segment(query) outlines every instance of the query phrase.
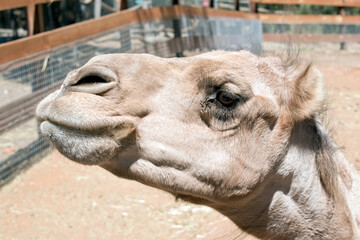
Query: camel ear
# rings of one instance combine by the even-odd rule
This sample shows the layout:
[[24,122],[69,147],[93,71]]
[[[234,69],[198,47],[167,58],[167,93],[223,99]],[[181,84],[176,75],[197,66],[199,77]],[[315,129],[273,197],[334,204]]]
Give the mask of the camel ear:
[[312,116],[321,109],[325,96],[323,87],[322,76],[321,72],[313,66],[309,65],[303,73],[294,81],[290,81],[291,89],[291,95],[288,104],[288,110],[292,121],[299,121],[303,120]]

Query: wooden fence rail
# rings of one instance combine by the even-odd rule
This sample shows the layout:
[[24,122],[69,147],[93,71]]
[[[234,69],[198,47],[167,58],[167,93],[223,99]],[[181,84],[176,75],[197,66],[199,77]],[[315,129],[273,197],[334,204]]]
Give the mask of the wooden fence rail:
[[5,10],[23,7],[26,7],[26,11],[28,28],[29,36],[33,35],[34,30],[35,16],[35,8],[37,4],[51,3],[53,2],[60,1],[62,0],[0,0],[0,11]]
[[0,0],[0,11],[5,10],[17,8],[31,6],[29,5],[34,5],[32,6],[39,4],[50,3],[60,1],[62,0]]
[[250,0],[251,3],[273,4],[295,5],[305,5],[303,4],[312,5],[322,5],[329,6],[348,7],[360,7],[360,1],[358,0]]
[[[199,17],[229,17],[261,20],[265,23],[298,24],[360,24],[360,16],[356,16],[308,15],[303,16],[297,15],[287,15],[265,14],[241,12],[237,11],[223,10],[177,5],[176,6],[158,7],[149,9],[131,10],[126,10],[108,15],[100,18],[82,22],[32,36],[5,43],[0,45],[0,50],[1,56],[0,61],[0,65],[43,51],[66,44],[70,44],[75,41],[106,31],[132,23],[150,20],[160,19],[171,19],[182,16]],[[351,37],[344,34],[337,37],[343,41],[353,41],[358,39],[358,35]],[[319,40],[326,38],[318,38]]]
[[[34,34],[35,16],[35,10],[37,5],[42,4],[50,4],[54,2],[66,1],[64,0],[0,0],[0,11],[19,8],[24,7],[26,7],[26,13],[28,29],[28,35],[31,36]],[[101,16],[101,9],[103,8],[111,12],[116,12],[127,8],[127,1],[125,0],[115,0],[116,4],[115,9],[102,2],[101,0],[94,0],[96,6],[94,12],[95,18],[97,18]],[[39,23],[42,24],[44,23]]]
[[[260,3],[267,4],[285,4],[289,5],[300,4],[325,5],[330,6],[339,6],[339,15],[331,16],[301,16],[303,15],[295,16],[280,15],[274,16],[259,16],[260,20],[276,23],[282,22],[287,23],[308,23],[331,24],[354,24],[359,23],[359,17],[355,16],[344,16],[344,11],[340,10],[344,7],[360,7],[360,0],[250,0],[252,12],[256,13],[258,4]],[[28,28],[29,36],[32,36],[34,32],[35,12],[36,5],[41,4],[63,1],[66,0],[0,0],[0,11],[22,7],[26,7]],[[106,9],[110,10],[112,12],[116,12],[127,8],[127,0],[115,0],[115,10],[109,7],[100,0],[94,0],[95,4],[95,8],[94,12],[95,18],[101,17],[101,6]],[[239,10],[239,0],[234,0],[234,10]],[[210,7],[213,7],[215,1],[211,0],[210,3]],[[173,4],[176,5],[180,2],[177,0],[173,0]]]

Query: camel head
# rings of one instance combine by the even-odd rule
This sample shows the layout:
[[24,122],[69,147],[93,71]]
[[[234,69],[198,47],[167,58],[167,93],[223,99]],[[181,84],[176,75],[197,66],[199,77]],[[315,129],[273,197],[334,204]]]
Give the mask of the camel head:
[[[44,99],[37,108],[37,116],[41,131],[63,155],[81,164],[98,165],[123,178],[132,179],[169,192],[180,198],[197,203],[205,204],[221,210],[224,205],[243,204],[244,208],[255,199],[251,196],[268,191],[260,184],[269,179],[285,157],[290,136],[294,126],[299,122],[313,118],[322,102],[322,89],[320,75],[316,69],[306,66],[300,71],[292,70],[280,58],[269,56],[259,57],[246,51],[232,52],[216,51],[195,56],[183,58],[162,58],[144,54],[113,54],[96,56],[82,67],[69,73],[61,88]],[[226,213],[231,216],[231,209]]]

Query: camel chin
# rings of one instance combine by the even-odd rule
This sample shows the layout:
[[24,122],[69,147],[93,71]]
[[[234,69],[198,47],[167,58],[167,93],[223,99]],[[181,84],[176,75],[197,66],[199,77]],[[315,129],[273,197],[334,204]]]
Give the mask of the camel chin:
[[76,129],[72,129],[68,127],[64,126],[48,121],[43,121],[40,126],[41,133],[47,137],[48,137],[61,154],[74,161],[82,164],[89,165],[98,165],[105,161],[110,160],[115,154],[119,148],[119,144],[112,138],[103,134],[91,133]]

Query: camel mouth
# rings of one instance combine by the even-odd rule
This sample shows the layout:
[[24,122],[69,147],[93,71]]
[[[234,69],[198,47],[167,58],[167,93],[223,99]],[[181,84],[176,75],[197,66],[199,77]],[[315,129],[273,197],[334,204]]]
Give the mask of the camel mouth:
[[[66,129],[70,134],[72,131],[76,132],[90,134],[95,134],[107,132],[109,131],[107,130],[113,128],[114,123],[106,122],[101,122],[97,123],[95,122],[91,123],[90,121],[85,121],[81,123],[77,121],[68,121],[64,119],[59,118],[59,119],[49,117],[45,117],[45,118],[38,117],[38,119],[37,120],[40,126],[40,131],[42,134],[44,130],[45,131],[49,130],[48,126],[51,125],[57,128]],[[47,126],[43,128],[42,129],[42,125]]]
[[97,165],[104,161],[111,159],[117,151],[119,147],[117,141],[104,133],[100,133],[88,132],[72,128],[46,120],[41,122],[40,127],[41,133],[48,138],[59,151],[62,154],[68,158],[76,162],[87,165]]
[[[36,116],[37,120],[40,125],[46,122],[50,123],[56,126],[65,128],[70,130],[69,132],[73,131],[77,131],[86,132],[94,134],[105,133],[109,133],[109,131],[127,128],[133,129],[136,124],[136,119],[126,116],[101,116],[101,118],[97,115],[89,114],[84,117],[84,114],[80,113],[76,114],[72,113],[60,113],[56,115],[52,114],[52,115],[48,114],[47,110],[44,110],[38,107]],[[67,115],[72,114],[72,118],[70,121]]]

